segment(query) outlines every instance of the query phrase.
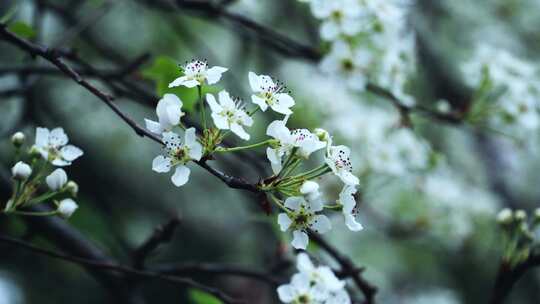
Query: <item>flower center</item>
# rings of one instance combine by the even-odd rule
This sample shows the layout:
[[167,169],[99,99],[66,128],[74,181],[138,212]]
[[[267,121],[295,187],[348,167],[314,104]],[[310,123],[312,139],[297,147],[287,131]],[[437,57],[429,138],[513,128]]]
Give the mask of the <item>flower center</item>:
[[301,304],[308,304],[310,303],[310,299],[308,295],[304,294],[302,295],[301,295],[297,298],[296,303]]

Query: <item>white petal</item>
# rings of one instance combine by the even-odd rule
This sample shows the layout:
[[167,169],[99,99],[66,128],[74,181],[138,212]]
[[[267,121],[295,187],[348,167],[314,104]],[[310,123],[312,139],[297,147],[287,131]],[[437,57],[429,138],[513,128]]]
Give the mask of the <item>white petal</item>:
[[260,98],[259,96],[253,95],[251,97],[253,103],[259,105],[260,108],[264,113],[268,107],[264,99]]
[[320,32],[321,38],[327,41],[331,41],[337,39],[341,31],[339,25],[336,23],[332,21],[324,21],[320,28]]
[[268,125],[266,132],[267,135],[277,139],[281,141],[286,140],[287,140],[291,137],[291,133],[289,129],[285,126],[285,122],[281,120],[276,120],[274,121]]
[[49,142],[49,135],[50,133],[48,129],[46,128],[37,127],[36,130],[36,134],[35,145],[38,147],[43,147],[48,146]]
[[191,127],[191,128],[186,129],[184,137],[184,142],[186,146],[190,147],[194,144],[197,143],[197,139],[196,132],[195,128]]
[[287,303],[291,303],[296,298],[296,294],[294,289],[291,285],[287,284],[288,285],[282,285],[277,288],[277,290],[278,296],[281,302]]
[[286,213],[280,213],[278,216],[278,223],[282,232],[286,231],[289,228],[292,223],[292,221]]
[[46,182],[50,190],[55,191],[57,191],[61,189],[67,182],[68,178],[66,172],[62,169],[56,169],[56,170],[46,177]]
[[357,177],[350,172],[346,170],[340,170],[340,171],[338,174],[338,175],[345,184],[350,185],[357,185],[359,184],[359,180],[358,177]]
[[266,151],[267,156],[268,160],[272,163],[277,163],[281,164],[281,158],[279,154],[277,149],[275,149],[268,147]]
[[275,112],[280,113],[285,115],[289,115],[293,113],[289,108],[278,103],[275,103],[271,105],[271,107]]
[[160,156],[155,157],[152,163],[152,170],[159,173],[163,173],[168,172],[170,171],[171,163],[171,158],[162,156],[163,155],[158,155]]
[[71,162],[58,158],[51,160],[51,164],[55,166],[62,167],[71,165]]
[[294,248],[296,249],[300,249],[305,250],[307,247],[309,240],[308,235],[304,232],[299,230],[295,230],[294,232],[293,230],[293,239],[291,243]]
[[295,105],[295,101],[294,100],[289,94],[284,93],[280,93],[275,96],[277,100],[280,105],[281,106],[289,108]]
[[235,104],[233,100],[230,96],[230,94],[225,90],[223,90],[219,92],[218,95],[219,102],[223,108],[227,109],[231,109],[235,108]]
[[316,232],[322,234],[328,232],[332,228],[330,220],[324,215],[316,215],[312,220],[311,224],[311,228]]
[[344,214],[345,222],[347,227],[352,231],[359,231],[363,230],[363,226],[359,223],[357,222],[355,217],[352,214],[348,213],[349,214]]
[[309,257],[306,253],[299,253],[297,257],[297,268],[300,272],[304,272],[305,273],[313,271],[315,268],[312,262]]
[[55,128],[50,132],[49,137],[49,144],[53,146],[58,147],[65,145],[68,143],[68,138],[63,129],[64,128]]
[[218,113],[222,111],[223,109],[217,102],[215,98],[212,94],[206,94],[206,100],[210,107],[210,108],[213,113]]
[[217,113],[212,113],[211,116],[215,125],[218,129],[225,130],[231,129],[230,128],[229,123],[227,117]]
[[183,83],[183,87],[184,86],[188,88],[193,88],[201,84],[196,80],[192,79],[193,80],[188,80]]
[[163,131],[160,124],[159,123],[152,120],[146,119],[145,118],[146,129],[147,129],[151,132],[157,134],[161,134]]
[[73,161],[78,158],[84,154],[82,150],[75,146],[71,145],[68,145],[61,148],[60,153],[61,157],[65,160],[69,161],[69,162]]
[[175,186],[179,187],[185,184],[186,184],[189,179],[190,171],[190,169],[186,166],[180,165],[182,166],[177,166],[174,174],[172,175],[171,180]]
[[301,206],[302,205],[307,203],[303,197],[288,197],[285,201],[285,207],[286,207],[292,210],[299,210]]
[[207,75],[206,73],[208,85],[211,85],[216,83],[221,79],[222,73],[226,72],[228,69],[223,67],[217,66],[215,66],[207,70]]
[[240,137],[241,139],[248,140],[250,139],[250,135],[238,124],[237,123],[233,123],[231,126],[231,131]]
[[261,87],[259,77],[254,73],[250,71],[248,74],[249,82],[251,89],[256,93],[261,92]]
[[187,81],[187,77],[186,76],[182,76],[177,78],[168,85],[169,88],[181,86]]
[[189,156],[192,160],[199,161],[202,157],[203,151],[203,147],[200,143],[196,142],[189,146]]

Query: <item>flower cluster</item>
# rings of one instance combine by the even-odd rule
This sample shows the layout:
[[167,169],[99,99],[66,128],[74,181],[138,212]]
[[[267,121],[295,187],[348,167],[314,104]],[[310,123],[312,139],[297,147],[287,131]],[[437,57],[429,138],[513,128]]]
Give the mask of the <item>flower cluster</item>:
[[[509,130],[511,134],[517,136],[530,134],[540,129],[540,69],[536,65],[516,57],[503,49],[487,45],[480,45],[477,49],[475,55],[461,67],[469,85],[476,87],[479,91],[477,95],[486,96],[485,100],[475,100],[478,105],[473,114],[480,115],[482,120],[487,117],[489,123],[503,131]],[[524,134],[518,134],[524,130]]]
[[387,88],[405,104],[410,105],[414,103],[414,99],[406,93],[406,86],[409,75],[414,72],[414,54],[415,42],[414,36],[406,27],[406,17],[407,11],[401,1],[395,0],[311,0],[310,4],[312,13],[317,19],[321,20],[320,35],[322,39],[330,44],[330,52],[322,59],[321,68],[324,72],[334,76],[354,91],[364,91],[369,80]]
[[[170,86],[182,85],[189,88],[197,87],[203,129],[198,135],[194,128],[187,128],[181,121],[185,114],[182,110],[183,102],[174,94],[165,94],[156,107],[157,121],[146,119],[146,126],[148,130],[161,136],[164,147],[162,154],[154,158],[151,169],[159,173],[164,173],[176,168],[171,180],[175,186],[182,186],[188,182],[190,170],[186,165],[191,162],[204,162],[212,158],[217,154],[266,147],[266,154],[273,172],[272,176],[262,179],[257,185],[281,211],[277,218],[282,231],[293,230],[292,246],[298,249],[305,249],[308,244],[308,234],[311,230],[322,234],[331,229],[330,219],[322,213],[326,209],[342,211],[347,227],[354,232],[363,228],[356,220],[357,208],[355,197],[360,180],[354,174],[350,158],[351,152],[348,147],[341,145],[334,145],[330,134],[322,129],[289,128],[287,124],[293,112],[294,100],[283,83],[266,75],[259,75],[250,71],[247,78],[252,91],[251,98],[252,109],[248,111],[247,106],[240,98],[233,98],[228,91],[222,90],[216,95],[210,94],[202,95],[202,86],[216,83],[227,69],[219,67],[209,68],[205,61],[195,60],[182,67],[184,75],[171,82]],[[270,123],[265,130],[269,138],[261,142],[243,146],[225,147],[221,144],[226,136],[231,133],[243,140],[251,140],[247,129],[254,124],[254,115],[258,112],[265,112],[270,109],[284,117]],[[332,172],[344,185],[341,193],[334,203],[326,204],[315,180]],[[300,172],[302,166],[316,151],[323,151],[324,161],[317,167]],[[209,107],[213,126],[207,125],[205,107]],[[176,133],[175,129],[183,129],[184,139]]]
[[523,210],[513,210],[506,208],[500,211],[497,216],[497,221],[501,227],[503,232],[503,243],[504,245],[503,260],[513,266],[514,266],[526,260],[529,256],[533,248],[538,246],[539,241],[538,236],[535,232],[539,226],[540,222],[540,208],[536,209],[533,214],[532,219],[529,220],[527,213]]
[[333,272],[328,266],[315,266],[306,253],[299,253],[297,259],[297,265],[298,273],[294,274],[289,284],[282,285],[277,288],[278,295],[281,302],[285,303],[328,304],[335,303],[346,304],[351,303],[350,297],[345,288],[345,281],[339,280]]
[[[64,169],[55,167],[65,167],[71,165],[73,161],[83,155],[82,149],[68,144],[68,138],[62,128],[49,129],[38,127],[36,131],[35,144],[29,149],[25,151],[22,150],[26,137],[23,132],[18,132],[13,135],[11,140],[15,148],[18,161],[12,168],[12,177],[14,181],[14,190],[3,211],[9,214],[31,215],[35,216],[58,215],[68,219],[74,213],[78,206],[73,199],[77,194],[78,186],[74,181],[70,181]],[[41,212],[27,211],[28,207],[45,202],[52,202],[55,206],[54,211]]]

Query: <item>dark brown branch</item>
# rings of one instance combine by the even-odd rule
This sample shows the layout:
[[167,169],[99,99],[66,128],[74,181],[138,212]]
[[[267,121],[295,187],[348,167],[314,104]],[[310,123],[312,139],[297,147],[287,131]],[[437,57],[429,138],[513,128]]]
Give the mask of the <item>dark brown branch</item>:
[[489,303],[492,304],[501,304],[506,300],[515,284],[521,279],[526,272],[533,268],[540,266],[540,254],[532,254],[528,259],[513,268],[506,262],[501,263],[496,278],[494,286]]
[[146,259],[157,249],[159,245],[165,243],[170,242],[178,225],[180,222],[179,216],[175,216],[166,223],[157,227],[154,231],[152,235],[136,249],[133,253],[133,264],[135,268],[139,269],[143,269]]
[[234,265],[229,265],[205,263],[183,263],[181,264],[165,264],[156,266],[152,268],[155,271],[165,274],[184,276],[185,275],[206,273],[211,274],[218,275],[235,276],[248,277],[274,285],[277,285],[283,282],[270,273],[254,270],[250,268],[247,268]]
[[[164,144],[159,137],[139,125],[122,111],[117,105],[113,103],[114,97],[108,94],[103,92],[85,80],[73,69],[62,61],[55,49],[50,49],[30,42],[20,38],[6,29],[5,25],[0,25],[0,35],[2,39],[7,41],[26,51],[34,57],[38,56],[44,58],[54,65],[60,70],[103,102],[109,107],[127,124],[133,129],[136,134],[142,137],[146,137],[162,145]],[[246,190],[252,192],[259,192],[256,186],[247,182],[242,179],[230,176],[225,174],[220,171],[209,166],[205,160],[196,162],[197,164],[208,171],[213,175],[217,177],[231,188]]]
[[72,256],[38,247],[20,240],[15,239],[3,236],[0,236],[0,242],[13,246],[31,251],[36,253],[70,262],[91,268],[116,272],[140,278],[153,279],[157,279],[175,284],[187,286],[204,291],[205,292],[211,294],[225,303],[233,304],[242,302],[232,298],[220,291],[212,287],[207,286],[187,278],[178,277],[159,273],[158,272],[139,270],[116,264],[100,262],[98,261]]
[[349,257],[345,256],[342,254],[322,237],[316,233],[310,232],[310,239],[317,244],[331,256],[340,264],[341,268],[340,276],[348,276],[352,278],[354,282],[362,292],[364,295],[366,304],[372,304],[375,302],[374,298],[377,291],[377,288],[364,279],[361,274],[363,269],[356,266]]

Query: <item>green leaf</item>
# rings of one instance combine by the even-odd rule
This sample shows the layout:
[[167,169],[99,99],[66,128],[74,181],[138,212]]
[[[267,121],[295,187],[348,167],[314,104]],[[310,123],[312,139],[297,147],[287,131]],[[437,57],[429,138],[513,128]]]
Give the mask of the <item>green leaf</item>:
[[8,26],[8,30],[21,37],[29,39],[35,37],[36,33],[34,29],[29,25],[21,21],[16,21]]
[[[154,81],[156,85],[156,92],[160,97],[166,93],[171,93],[177,95],[183,102],[183,110],[189,112],[193,110],[198,98],[197,88],[188,88],[184,87],[168,88],[168,84],[182,75],[181,69],[175,60],[166,56],[157,56],[151,66],[143,70],[142,74],[144,78]],[[211,86],[204,86],[202,91],[203,96],[207,93],[218,93],[219,88]]]
[[221,304],[224,303],[215,297],[207,293],[198,290],[192,289],[189,292],[190,297],[191,301],[195,304]]

